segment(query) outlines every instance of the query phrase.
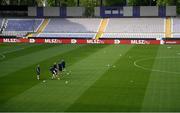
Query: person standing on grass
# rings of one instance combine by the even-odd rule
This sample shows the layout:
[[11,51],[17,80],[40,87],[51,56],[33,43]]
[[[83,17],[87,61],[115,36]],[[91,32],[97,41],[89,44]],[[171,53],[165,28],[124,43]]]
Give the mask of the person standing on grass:
[[62,68],[63,69],[61,70],[66,71],[65,68],[66,64],[63,58],[61,62]]
[[62,74],[62,65],[60,61],[58,65],[59,74]]
[[50,71],[52,74],[52,79],[55,79],[56,78],[55,74],[56,74],[53,66],[50,67]]
[[56,77],[59,81],[58,71],[58,67],[57,63],[54,63],[53,67],[55,74]]
[[55,62],[53,66],[55,73],[56,77],[58,75],[58,71],[57,64]]
[[37,80],[40,80],[40,65],[38,64],[36,68],[37,78]]

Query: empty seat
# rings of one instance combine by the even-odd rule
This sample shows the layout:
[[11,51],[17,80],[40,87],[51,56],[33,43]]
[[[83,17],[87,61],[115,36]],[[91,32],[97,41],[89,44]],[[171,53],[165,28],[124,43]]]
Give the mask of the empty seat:
[[113,32],[130,33],[154,33],[165,32],[164,29],[164,19],[162,18],[117,18],[119,19],[115,18],[117,19],[110,19],[108,23],[108,25],[106,29],[106,32]]
[[25,31],[30,32],[37,31],[38,28],[42,22],[42,19],[8,19],[7,27],[6,27],[5,31]]
[[69,33],[79,33],[88,32],[86,33],[97,32],[98,30],[98,29],[101,19],[84,19],[75,18],[71,19],[50,19],[50,20],[44,31],[45,32],[62,33],[66,32],[65,33],[71,32]]
[[2,34],[2,36],[13,36],[22,37],[26,36],[27,32],[17,31],[3,31]]
[[165,37],[163,33],[105,33],[100,37],[103,38],[161,38]]
[[174,35],[173,33],[173,38],[180,38],[180,33],[175,33]]
[[96,34],[97,33],[41,33],[36,36],[38,37],[42,37],[47,38],[45,37],[59,38],[94,38]]
[[180,34],[180,18],[173,18],[173,32],[178,33],[179,32]]

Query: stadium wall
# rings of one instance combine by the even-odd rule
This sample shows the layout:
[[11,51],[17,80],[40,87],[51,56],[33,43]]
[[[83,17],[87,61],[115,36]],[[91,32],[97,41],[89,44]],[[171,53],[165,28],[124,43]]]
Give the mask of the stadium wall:
[[67,7],[67,13],[66,11],[67,17],[82,17],[83,16],[85,12],[85,8],[83,7]]
[[42,10],[44,11],[44,15],[42,16],[55,16],[55,17],[60,15],[60,11],[59,7],[46,7]]
[[37,12],[36,14],[37,10],[36,12],[37,8],[35,7],[28,7],[28,16],[32,16],[33,17],[37,16]]
[[107,18],[105,17],[111,18],[115,17],[115,18],[132,17],[164,17],[173,16],[177,16],[176,11],[176,6],[165,6],[167,7],[161,6],[127,6],[123,7],[97,7],[93,10],[95,10],[95,15],[96,17],[100,17]]
[[159,16],[158,13],[158,7],[156,6],[151,6],[153,7],[149,6],[144,6],[140,7],[140,16]]
[[176,6],[167,6],[166,9],[166,15],[171,16],[172,16],[176,15],[177,17],[177,13],[174,11],[178,10],[176,8]]
[[124,12],[123,16],[128,16],[128,17],[133,15],[133,11],[132,13],[133,7],[123,7],[123,12]]
[[85,12],[85,8],[83,7],[28,7],[28,16],[35,17],[63,17],[61,18],[66,17],[81,17],[83,16]]
[[[120,7],[95,7],[94,9],[94,13],[95,17],[110,18],[114,18],[133,17],[162,17],[173,16],[177,16],[176,11],[176,6],[138,6],[124,6]],[[83,17],[85,12],[85,7],[29,7],[28,10],[28,16],[37,17]]]
[[94,16],[96,17],[100,17],[100,8],[99,7],[95,7],[94,10]]

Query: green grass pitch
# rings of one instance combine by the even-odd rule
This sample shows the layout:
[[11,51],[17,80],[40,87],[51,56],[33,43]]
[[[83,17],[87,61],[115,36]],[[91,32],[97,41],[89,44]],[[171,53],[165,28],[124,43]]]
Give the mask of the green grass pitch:
[[[18,112],[45,111],[49,112],[56,111],[62,112],[65,111],[69,112],[74,111],[90,112],[97,111],[107,112],[126,111],[159,111],[163,112],[168,111],[180,111],[180,46],[176,45],[175,46],[169,45],[73,45],[39,44],[0,44],[0,111],[14,111]],[[63,73],[61,80],[51,80],[51,75],[48,68],[55,62],[62,60],[60,59],[65,59],[67,66],[67,71]],[[39,82],[36,78],[35,68],[37,64],[40,64],[42,73]],[[46,79],[46,83],[42,81]]]

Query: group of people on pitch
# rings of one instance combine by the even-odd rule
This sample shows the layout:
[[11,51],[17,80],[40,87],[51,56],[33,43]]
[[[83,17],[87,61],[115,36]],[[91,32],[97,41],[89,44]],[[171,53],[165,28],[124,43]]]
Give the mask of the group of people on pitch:
[[[54,65],[49,67],[51,68],[49,69],[52,74],[52,79],[57,79],[55,78],[60,79],[59,75],[64,71],[65,71],[65,66],[66,64],[64,60],[62,60],[57,64],[58,63],[54,63]],[[36,70],[37,75],[37,79],[40,80],[40,73],[41,75],[40,65],[37,65]]]

